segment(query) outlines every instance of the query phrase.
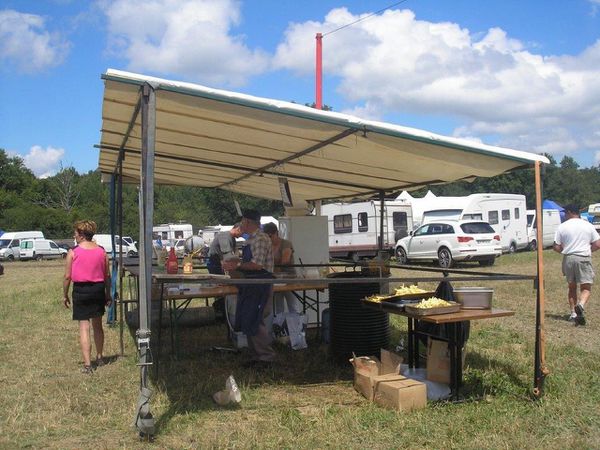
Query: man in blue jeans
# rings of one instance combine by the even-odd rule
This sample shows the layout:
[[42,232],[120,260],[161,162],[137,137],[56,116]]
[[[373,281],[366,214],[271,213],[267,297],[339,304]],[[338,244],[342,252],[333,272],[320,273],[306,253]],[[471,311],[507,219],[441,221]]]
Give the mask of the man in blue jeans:
[[[269,303],[272,297],[272,283],[268,284],[250,284],[238,286],[238,303],[237,301],[235,327],[247,336],[249,348],[252,352],[252,358],[246,365],[251,366],[267,365],[273,362],[275,358],[275,353],[272,347],[272,338],[262,318],[267,314]],[[271,240],[260,228],[260,212],[253,210],[248,210],[243,212],[241,224],[243,232],[249,235],[247,245],[243,248],[241,261],[237,260],[223,260],[223,269],[229,271],[237,270],[243,278],[252,279],[272,279],[274,266]]]
[[[600,236],[591,223],[580,218],[578,205],[571,204],[565,206],[566,220],[558,228],[556,232],[553,247],[555,251],[563,254],[562,271],[568,281],[568,300],[571,311],[569,320],[574,321],[576,325],[585,325],[586,321],[584,314],[585,308],[590,296],[591,290],[595,275],[592,264],[591,253],[600,248]],[[578,284],[580,292],[578,300],[577,291]]]

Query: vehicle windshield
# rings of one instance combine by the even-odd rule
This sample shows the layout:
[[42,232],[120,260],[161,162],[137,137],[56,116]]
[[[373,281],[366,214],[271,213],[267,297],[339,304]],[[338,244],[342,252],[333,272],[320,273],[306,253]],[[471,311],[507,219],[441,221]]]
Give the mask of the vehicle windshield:
[[0,239],[0,248],[7,248],[11,241],[10,239]]
[[470,234],[493,233],[494,233],[494,229],[487,223],[481,222],[475,222],[471,223],[465,223],[460,226],[463,232]]
[[592,223],[596,224],[600,224],[600,216],[594,216],[592,222]]
[[528,214],[527,217],[527,225],[529,228],[532,224],[534,219],[534,215],[532,214]]

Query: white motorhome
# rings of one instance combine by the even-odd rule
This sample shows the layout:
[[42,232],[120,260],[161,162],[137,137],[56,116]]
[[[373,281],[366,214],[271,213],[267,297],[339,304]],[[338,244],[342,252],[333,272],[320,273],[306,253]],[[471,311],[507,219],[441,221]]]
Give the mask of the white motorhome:
[[[542,248],[552,247],[556,231],[561,222],[559,210],[551,209],[542,209],[542,229],[543,235]],[[527,210],[527,218],[528,236],[529,244],[528,248],[534,251],[537,247],[537,231],[536,210]]]
[[[323,205],[321,209],[321,215],[328,217],[329,251],[332,257],[350,258],[356,261],[363,257],[371,257],[376,256],[379,248],[381,210],[379,201],[366,201],[354,203],[334,203]],[[383,217],[383,249],[393,254],[397,240],[407,235],[413,229],[411,205],[403,201],[392,200],[385,202]]]
[[60,248],[54,241],[45,239],[22,239],[20,243],[20,260],[34,259],[36,260],[65,258],[68,250]]
[[12,260],[20,258],[20,241],[23,239],[44,239],[44,234],[40,231],[22,231],[20,232],[7,232],[0,236],[0,260]]
[[588,208],[588,215],[592,217],[592,223],[597,231],[600,232],[600,203],[596,203],[594,204],[590,204]]
[[[100,246],[104,248],[109,257],[111,257],[113,250],[113,241],[111,238],[111,234],[95,234],[92,239]],[[129,256],[135,256],[137,253],[137,249],[128,245],[126,241],[119,239],[119,236],[114,236],[114,249],[117,254],[121,252]]]
[[193,235],[193,229],[191,224],[181,223],[170,223],[166,224],[161,224],[153,227],[153,240],[156,240],[160,236],[163,246],[169,246],[179,239],[186,239]]
[[488,222],[500,236],[503,251],[511,253],[518,250],[527,248],[529,244],[527,228],[526,207],[526,200],[523,194],[478,193],[463,197],[434,197],[431,208],[425,208],[423,213],[422,224],[437,220],[483,220]]

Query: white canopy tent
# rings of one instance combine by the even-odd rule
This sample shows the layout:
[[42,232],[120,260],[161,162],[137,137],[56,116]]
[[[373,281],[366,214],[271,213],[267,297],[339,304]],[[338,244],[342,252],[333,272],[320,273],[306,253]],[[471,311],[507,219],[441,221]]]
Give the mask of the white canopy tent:
[[[318,110],[292,103],[268,99],[109,69],[102,77],[105,81],[99,165],[101,172],[118,176],[122,181],[140,183],[140,326],[137,334],[141,357],[142,381],[137,423],[141,431],[150,429],[151,416],[147,419],[149,394],[145,384],[149,339],[148,320],[151,285],[151,242],[154,183],[218,188],[269,199],[281,199],[279,177],[286,177],[295,207],[306,202],[327,199],[357,198],[415,189],[426,185],[493,176],[518,168],[535,166],[539,202],[539,165],[550,162],[544,156],[467,141],[391,124],[366,120],[343,114]],[[539,269],[542,253],[538,251],[538,316],[543,283]]]

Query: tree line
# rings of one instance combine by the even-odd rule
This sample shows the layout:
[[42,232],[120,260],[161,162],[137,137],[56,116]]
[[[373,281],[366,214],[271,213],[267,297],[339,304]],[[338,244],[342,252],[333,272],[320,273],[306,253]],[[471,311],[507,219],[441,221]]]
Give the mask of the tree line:
[[[109,232],[109,185],[101,183],[101,176],[98,170],[80,174],[72,167],[62,167],[56,175],[42,179],[36,178],[19,156],[9,156],[4,149],[0,149],[0,229],[7,231],[26,230],[42,230],[46,236],[56,239],[71,238],[72,225],[76,220],[87,219],[94,220],[98,225],[99,232]],[[264,200],[220,190],[185,186],[155,186],[155,224],[184,221],[192,224],[195,230],[209,225],[222,224],[233,224],[238,218],[234,203],[236,199],[243,208],[259,209],[263,214],[278,217],[284,213],[281,201]],[[552,199],[560,204],[577,203],[582,209],[591,203],[600,202],[600,167],[581,168],[572,157],[565,156],[558,164],[552,157],[547,155],[552,163],[544,167],[543,180],[544,199]],[[522,194],[526,195],[528,208],[535,208],[534,169],[521,169],[491,178],[478,178],[471,182],[458,182],[442,185],[433,185],[410,193],[416,197],[423,196],[429,190],[439,196],[459,196],[486,192]],[[138,190],[135,185],[123,185],[123,235],[137,236],[139,232]]]

